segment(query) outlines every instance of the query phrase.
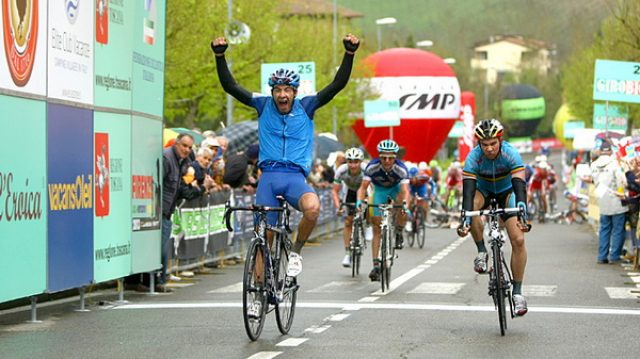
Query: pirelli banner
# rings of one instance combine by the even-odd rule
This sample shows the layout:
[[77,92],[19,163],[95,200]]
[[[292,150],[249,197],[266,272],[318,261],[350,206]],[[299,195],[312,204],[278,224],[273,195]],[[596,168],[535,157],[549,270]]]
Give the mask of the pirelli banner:
[[0,144],[0,270],[7,278],[0,287],[0,302],[44,293],[61,291],[119,278],[135,273],[156,271],[160,268],[160,235],[163,107],[166,0],[47,0],[0,0],[0,132],[6,136]]

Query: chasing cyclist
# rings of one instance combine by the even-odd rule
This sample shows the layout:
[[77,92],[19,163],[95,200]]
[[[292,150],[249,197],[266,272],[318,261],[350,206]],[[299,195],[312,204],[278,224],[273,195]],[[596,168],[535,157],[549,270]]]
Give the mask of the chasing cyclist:
[[[395,203],[399,205],[409,199],[408,179],[408,170],[405,164],[396,158],[400,147],[395,141],[388,139],[380,142],[377,146],[379,157],[374,159],[367,165],[361,185],[357,192],[357,207],[360,211],[360,205],[366,197],[368,187],[372,183],[374,188],[373,195],[373,205],[386,203],[388,196],[395,199]],[[378,208],[374,208],[374,212],[371,219],[373,227],[372,253],[373,263],[373,268],[369,275],[371,281],[380,281],[380,268],[381,260],[379,257],[381,230],[380,226],[381,222],[380,212]],[[395,249],[403,249],[403,242],[402,231],[407,218],[406,212],[402,211],[399,216],[396,216],[396,234]]]
[[[429,212],[429,204],[430,200],[434,199],[437,194],[436,191],[437,186],[430,173],[426,169],[420,169],[418,167],[413,166],[409,168],[409,181],[410,199],[408,205],[409,208],[413,208],[414,202],[415,201],[416,206],[420,206],[423,210],[424,216],[424,220],[426,220]],[[419,229],[412,227],[411,221],[407,221],[404,229],[408,232]]]
[[[316,94],[300,99],[296,97],[301,77],[294,71],[287,69],[278,69],[269,77],[270,95],[253,94],[239,85],[232,76],[225,59],[224,54],[228,46],[224,37],[218,37],[210,43],[215,56],[218,78],[224,90],[242,103],[257,110],[259,127],[258,131],[260,146],[258,166],[262,172],[256,195],[256,204],[271,206],[279,206],[276,196],[282,195],[289,204],[302,212],[303,216],[298,226],[298,237],[289,256],[288,276],[297,276],[302,270],[301,250],[316,224],[320,210],[320,204],[318,196],[305,180],[311,169],[314,132],[313,118],[316,110],[326,104],[347,85],[353,65],[354,56],[359,44],[359,38],[349,33],[343,40],[345,51],[341,64],[332,83]],[[277,213],[272,212],[268,217],[268,222],[273,225],[277,219]]]
[[[526,188],[524,166],[518,151],[507,142],[502,140],[504,130],[502,125],[494,119],[480,121],[475,127],[474,132],[480,144],[471,151],[466,160],[463,172],[463,209],[467,211],[479,210],[488,207],[490,198],[495,198],[501,208],[517,207],[523,210],[526,217]],[[526,265],[527,255],[523,233],[529,229],[526,224],[519,221],[516,214],[504,214],[502,218],[508,233],[512,248],[511,268],[513,275],[513,299],[515,306],[515,315],[524,316],[528,311],[526,299],[522,294],[522,283]],[[478,251],[478,254],[474,261],[474,270],[479,273],[486,273],[488,269],[488,256],[483,237],[483,227],[482,220],[478,217],[471,218],[465,217],[458,231],[459,236],[466,236],[470,230]]]
[[[340,193],[343,188],[347,190],[343,203],[350,203],[355,204],[357,200],[357,191],[362,183],[364,172],[366,165],[363,161],[364,157],[364,153],[359,148],[350,148],[345,152],[345,157],[347,162],[339,166],[334,174],[333,197],[334,206],[338,211],[338,215],[342,214],[345,207],[341,206]],[[347,215],[345,218],[344,230],[343,235],[345,251],[345,255],[342,261],[343,267],[350,267],[351,263],[350,248],[350,244],[355,208],[347,207]]]

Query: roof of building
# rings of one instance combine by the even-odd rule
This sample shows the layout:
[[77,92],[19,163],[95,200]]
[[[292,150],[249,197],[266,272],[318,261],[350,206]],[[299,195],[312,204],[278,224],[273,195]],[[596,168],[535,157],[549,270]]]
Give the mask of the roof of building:
[[527,39],[520,35],[495,35],[490,37],[488,41],[486,40],[479,42],[475,43],[473,48],[476,48],[500,42],[508,42],[528,48],[537,50],[544,49],[551,49],[552,46],[543,41],[534,39]]
[[[332,2],[321,0],[282,0],[279,6],[279,10],[287,15],[296,16],[333,16],[333,6]],[[337,16],[349,19],[363,17],[363,14],[341,6],[337,6]]]

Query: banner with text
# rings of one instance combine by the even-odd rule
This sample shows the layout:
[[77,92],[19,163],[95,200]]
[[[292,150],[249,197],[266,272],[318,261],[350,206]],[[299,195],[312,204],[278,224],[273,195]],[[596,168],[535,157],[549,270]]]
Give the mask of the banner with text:
[[131,246],[132,273],[151,271],[160,267],[160,238],[162,163],[162,121],[136,116],[132,116],[131,147],[131,208],[130,212],[132,220],[130,228],[132,232]]
[[162,117],[163,111],[165,32],[165,0],[148,0],[135,2],[133,25],[133,67],[132,78],[133,82],[132,103],[133,111],[149,114]]
[[[41,293],[46,289],[46,250],[47,222],[46,209],[47,201],[46,178],[46,102],[4,96],[0,95],[0,107],[2,111],[0,118],[0,127],[7,136],[0,143],[0,151],[3,155],[0,165],[0,271],[5,277],[0,294],[0,302]],[[28,150],[16,151],[25,147],[25,137],[16,134],[28,134],[29,141]]]
[[94,183],[94,206],[95,210],[94,225],[94,278],[97,283],[122,277],[131,273],[131,232],[130,228],[131,216],[131,117],[127,115],[99,112],[94,112]]
[[93,177],[94,170],[93,149],[93,113],[89,110],[54,104],[47,104],[47,157],[48,178],[47,182],[48,192],[48,275],[47,290],[53,292],[82,286],[91,283],[93,279],[93,214],[94,210],[93,199],[94,182]]
[[14,16],[18,12],[19,2],[13,1],[0,1],[0,38],[2,42],[0,46],[0,88],[23,92],[29,94],[45,96],[47,89],[47,14],[48,10],[45,2],[31,1],[25,1],[22,16]]
[[636,62],[630,62],[596,59],[593,90],[593,99],[596,100],[626,102],[640,103],[640,63]]
[[48,35],[48,86],[47,97],[93,105],[93,59],[94,8],[93,3],[89,4],[76,1],[48,1],[49,12]]
[[127,110],[131,110],[132,72],[131,55],[133,51],[134,15],[135,2],[119,0],[97,1],[95,17],[95,59],[94,102],[95,106],[107,107]]

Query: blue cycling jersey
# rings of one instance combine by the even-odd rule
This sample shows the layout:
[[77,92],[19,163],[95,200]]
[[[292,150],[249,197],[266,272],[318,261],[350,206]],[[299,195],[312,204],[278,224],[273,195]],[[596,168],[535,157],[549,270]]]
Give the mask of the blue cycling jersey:
[[394,164],[389,171],[385,171],[380,162],[379,158],[374,158],[367,166],[364,173],[364,180],[368,180],[376,186],[389,188],[401,183],[409,183],[409,172],[405,164],[401,161],[396,159]]
[[489,160],[483,153],[479,145],[474,148],[469,154],[465,161],[465,165],[463,171],[463,178],[468,179],[475,179],[477,182],[477,189],[483,192],[499,193],[512,189],[511,179],[513,174],[524,171],[524,165],[520,155],[516,149],[506,141],[502,141],[500,152],[497,158],[493,160]]
[[259,96],[252,97],[250,105],[257,110],[259,124],[258,128],[260,145],[260,149],[258,165],[261,169],[268,171],[272,170],[289,172],[302,171],[305,177],[309,175],[311,167],[314,138],[314,126],[313,117],[320,104],[315,95],[305,97],[301,99],[295,98],[293,104],[291,112],[287,114],[280,114],[271,96]]

